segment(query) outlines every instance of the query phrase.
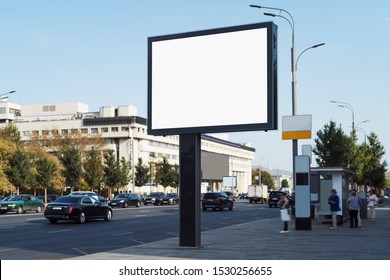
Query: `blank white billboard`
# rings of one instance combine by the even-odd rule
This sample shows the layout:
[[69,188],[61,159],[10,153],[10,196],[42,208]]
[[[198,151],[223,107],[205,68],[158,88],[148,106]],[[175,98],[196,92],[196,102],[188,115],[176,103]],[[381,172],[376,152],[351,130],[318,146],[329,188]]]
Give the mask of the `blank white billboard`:
[[265,23],[171,35],[149,38],[148,93],[148,125],[149,133],[157,135],[166,134],[221,132],[263,129],[276,129],[277,122],[274,118],[276,109],[276,44],[273,39],[277,36],[271,33],[271,27],[276,27],[271,23]]

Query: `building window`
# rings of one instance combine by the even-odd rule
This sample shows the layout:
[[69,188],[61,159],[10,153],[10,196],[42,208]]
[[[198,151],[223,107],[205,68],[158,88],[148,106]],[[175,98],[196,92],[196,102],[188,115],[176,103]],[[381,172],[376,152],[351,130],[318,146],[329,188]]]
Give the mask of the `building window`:
[[62,129],[61,132],[62,135],[67,135],[68,133],[68,129]]
[[111,132],[118,132],[118,130],[119,132],[118,127],[111,127]]
[[6,112],[6,108],[2,107],[0,107],[0,114],[5,114]]
[[35,130],[33,132],[32,130],[32,135],[37,135],[35,136],[39,135],[39,131]]
[[52,112],[56,110],[56,106],[54,105],[44,105],[43,108],[43,112]]
[[48,130],[42,130],[42,135],[44,136],[48,136],[50,131]]
[[76,134],[80,131],[78,129],[71,129],[71,134]]
[[30,131],[23,131],[22,134],[23,132],[23,136],[30,136]]
[[98,133],[98,128],[91,128],[91,133],[96,134]]
[[102,133],[107,133],[108,131],[108,127],[102,127],[101,130]]
[[128,132],[129,131],[129,127],[127,126],[125,127],[121,127],[121,131],[124,132]]
[[87,134],[88,132],[88,128],[83,128],[80,130],[82,134]]
[[59,133],[59,131],[57,130],[51,130],[52,135],[58,135]]
[[154,158],[156,157],[155,152],[150,152],[149,155],[149,157]]

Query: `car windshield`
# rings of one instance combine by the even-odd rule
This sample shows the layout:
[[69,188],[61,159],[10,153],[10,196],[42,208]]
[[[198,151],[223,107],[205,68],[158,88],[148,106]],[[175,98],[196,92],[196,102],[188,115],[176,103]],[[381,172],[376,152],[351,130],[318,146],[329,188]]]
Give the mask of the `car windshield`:
[[130,196],[127,194],[120,194],[115,197],[117,199],[123,198],[127,198]]
[[71,203],[75,203],[80,201],[81,199],[81,197],[74,197],[68,196],[64,196],[59,198],[54,202],[60,202]]
[[15,195],[17,196],[13,196],[8,199],[8,201],[19,201],[23,200],[23,196]]
[[152,193],[148,196],[151,197],[157,197],[161,195],[160,193]]

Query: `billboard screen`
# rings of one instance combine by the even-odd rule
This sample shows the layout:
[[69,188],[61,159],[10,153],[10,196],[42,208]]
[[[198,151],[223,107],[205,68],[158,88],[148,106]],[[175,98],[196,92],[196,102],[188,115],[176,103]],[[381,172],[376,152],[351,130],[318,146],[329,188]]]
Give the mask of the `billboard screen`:
[[277,80],[276,27],[272,22],[262,23],[207,30],[148,38],[148,133],[154,135],[160,135],[192,133],[226,132],[277,129]]

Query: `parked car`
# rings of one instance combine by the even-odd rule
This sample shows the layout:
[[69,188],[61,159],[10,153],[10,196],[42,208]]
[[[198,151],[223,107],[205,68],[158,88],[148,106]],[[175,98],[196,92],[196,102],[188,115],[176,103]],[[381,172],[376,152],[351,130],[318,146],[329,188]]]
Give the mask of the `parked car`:
[[126,193],[124,194],[120,194],[108,202],[108,206],[109,205],[112,207],[122,207],[124,208],[128,206],[133,206],[140,207],[141,205],[141,198],[139,195],[131,193]]
[[8,212],[15,212],[19,214],[24,213],[27,211],[36,211],[37,213],[41,212],[44,208],[44,204],[42,200],[38,199],[36,196],[27,194],[22,194],[20,195],[16,195],[12,196],[6,201],[0,201],[0,214],[4,214]]
[[179,195],[176,193],[170,193],[163,196],[162,200],[162,204],[165,205],[174,205],[178,203],[179,203]]
[[59,198],[54,202],[47,205],[44,212],[44,217],[49,220],[49,222],[54,224],[58,222],[58,220],[74,220],[78,223],[83,224],[86,220],[93,219],[98,219],[100,218],[106,221],[111,221],[113,214],[112,208],[106,204],[99,201],[93,196],[79,195],[70,195],[68,196],[63,196]]
[[165,194],[162,192],[153,192],[146,196],[146,197],[144,201],[144,205],[151,204],[157,205],[161,205],[162,203],[162,199]]
[[278,207],[278,205],[280,198],[281,194],[287,195],[285,194],[287,193],[280,191],[271,191],[268,196],[268,200],[269,208],[276,207]]
[[103,203],[108,203],[108,199],[94,192],[90,191],[74,191],[76,192],[72,192],[68,195],[78,195],[91,196],[95,198],[97,200]]
[[210,192],[204,194],[202,200],[202,209],[203,211],[207,211],[208,207],[214,210],[216,209],[220,209],[222,211],[226,208],[230,209],[228,210],[233,210],[234,201],[224,192]]

